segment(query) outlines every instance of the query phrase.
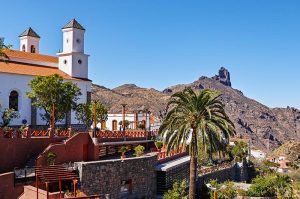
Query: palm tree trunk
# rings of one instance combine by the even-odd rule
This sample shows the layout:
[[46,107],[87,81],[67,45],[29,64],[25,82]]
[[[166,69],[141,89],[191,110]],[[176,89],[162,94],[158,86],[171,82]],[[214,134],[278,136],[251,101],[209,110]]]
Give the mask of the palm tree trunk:
[[191,145],[190,158],[191,156],[190,165],[190,174],[189,191],[189,199],[195,199],[196,191],[196,187],[197,169],[197,143],[196,130],[193,130],[192,137]]
[[209,135],[209,142],[210,146],[209,155],[209,162],[212,163],[213,161],[212,155],[213,147],[212,138],[210,134]]

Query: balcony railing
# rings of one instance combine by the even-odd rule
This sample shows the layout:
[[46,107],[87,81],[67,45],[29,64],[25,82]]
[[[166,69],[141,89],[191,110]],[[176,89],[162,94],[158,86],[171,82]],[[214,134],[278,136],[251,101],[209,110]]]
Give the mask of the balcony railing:
[[[12,129],[6,130],[6,131],[0,128],[0,138],[22,138],[41,137],[50,137],[50,130],[36,130],[26,129],[22,131],[21,131],[17,129]],[[54,134],[52,135],[55,137],[70,137],[71,135],[71,131],[69,130],[55,130]]]
[[149,132],[139,131],[121,131],[98,131],[100,132],[96,132],[96,137],[99,138],[145,138],[150,136],[150,134]]
[[170,151],[169,155],[164,149],[161,151],[157,153],[158,162],[161,163],[162,163],[173,160],[180,157],[185,156],[188,154],[185,147],[180,147],[182,148],[179,148],[175,150]]

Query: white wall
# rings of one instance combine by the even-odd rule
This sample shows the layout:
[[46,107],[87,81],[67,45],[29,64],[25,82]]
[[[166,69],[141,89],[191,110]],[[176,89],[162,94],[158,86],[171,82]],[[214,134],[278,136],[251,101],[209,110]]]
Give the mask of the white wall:
[[[117,130],[121,129],[120,128],[119,122],[123,121],[123,114],[108,114],[108,118],[106,122],[106,123],[107,130],[111,130],[113,129],[112,124],[113,120],[116,120],[118,125],[116,126],[118,126]],[[128,120],[130,122],[134,122],[135,120],[135,114],[131,113],[129,113],[125,115],[125,120]],[[138,121],[146,120],[146,116],[143,116],[143,114],[139,114],[138,117]],[[146,127],[147,125],[147,130],[149,130],[149,122],[150,124],[149,114],[147,117]],[[135,126],[133,123],[132,128],[135,128]],[[99,123],[98,125],[100,125]]]
[[[0,101],[2,105],[1,111],[3,111],[5,108],[9,108],[9,97],[10,93],[12,90],[16,90],[18,92],[19,96],[19,104],[18,109],[19,107],[20,118],[18,119],[14,119],[11,123],[11,125],[17,125],[22,124],[22,120],[25,119],[29,122],[31,121],[31,103],[30,99],[26,97],[26,92],[30,91],[28,85],[29,80],[33,79],[32,78],[31,76],[19,75],[0,73]],[[0,117],[0,121],[2,122],[2,117]],[[0,115],[2,116],[2,112]]]
[[25,46],[25,52],[29,52],[30,54],[31,50],[31,46],[33,45],[35,48],[35,53],[39,53],[39,42],[40,38],[32,37],[28,36],[24,36],[20,38],[20,51],[24,50],[22,48],[24,44]]
[[74,28],[66,28],[68,29],[63,29],[63,53],[78,52],[84,53],[84,35],[85,31],[83,30],[78,29]]
[[[29,81],[33,78],[33,76],[19,75],[3,73],[0,73],[0,103],[2,106],[1,110],[4,110],[5,108],[9,108],[9,95],[12,90],[16,90],[19,94],[19,107],[20,119],[14,119],[11,123],[11,125],[21,125],[23,119],[27,119],[29,125],[31,121],[31,100],[26,96],[26,92],[30,92],[30,88],[28,85]],[[82,94],[77,102],[80,103],[86,103],[87,99],[87,92],[91,92],[91,82],[85,81],[73,80],[81,90]],[[45,125],[45,121],[41,120],[40,116],[41,110],[37,110],[37,125]],[[75,117],[75,113],[76,112],[72,111],[71,116],[71,124],[79,124]],[[2,118],[0,116],[0,122],[2,122]],[[62,124],[66,123],[63,120]]]

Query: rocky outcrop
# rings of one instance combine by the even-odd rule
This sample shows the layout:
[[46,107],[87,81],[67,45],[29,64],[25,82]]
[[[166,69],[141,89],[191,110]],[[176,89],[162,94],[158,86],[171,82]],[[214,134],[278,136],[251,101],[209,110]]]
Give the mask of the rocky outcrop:
[[221,68],[218,76],[210,78],[203,76],[197,80],[189,84],[182,84],[169,87],[162,92],[153,89],[141,88],[135,85],[124,85],[114,89],[109,89],[95,85],[93,85],[92,90],[93,94],[91,98],[100,100],[109,108],[110,112],[121,112],[121,104],[124,103],[128,104],[128,111],[135,111],[142,108],[140,107],[149,109],[154,115],[160,116],[164,116],[166,112],[166,106],[171,95],[188,87],[198,90],[208,89],[217,90],[221,92],[220,100],[224,103],[226,111],[235,125],[237,133],[243,137],[251,137],[253,145],[262,150],[269,148],[276,148],[289,140],[300,141],[300,110],[291,107],[283,108],[270,108],[256,101],[245,96],[242,92],[231,87],[230,76],[229,71],[224,68]]
[[217,75],[213,77],[211,78],[215,80],[216,80],[225,85],[231,87],[230,73],[229,72],[226,68],[222,67],[219,70],[219,75]]

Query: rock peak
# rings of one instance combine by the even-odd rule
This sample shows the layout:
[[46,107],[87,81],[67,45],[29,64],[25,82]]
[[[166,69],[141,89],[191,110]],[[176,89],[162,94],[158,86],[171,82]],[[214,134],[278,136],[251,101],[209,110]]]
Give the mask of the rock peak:
[[215,77],[211,77],[215,80],[216,80],[225,85],[231,87],[230,73],[225,67],[221,67],[219,70],[219,74],[214,76]]

